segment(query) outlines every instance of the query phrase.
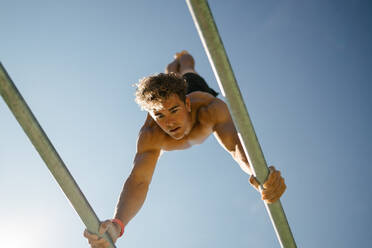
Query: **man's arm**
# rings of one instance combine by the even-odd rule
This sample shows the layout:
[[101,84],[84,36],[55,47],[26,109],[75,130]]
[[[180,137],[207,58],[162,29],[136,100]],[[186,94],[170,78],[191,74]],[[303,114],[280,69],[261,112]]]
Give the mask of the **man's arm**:
[[142,206],[145,200],[152,178],[158,158],[160,154],[160,148],[156,146],[158,142],[155,141],[151,131],[144,129],[143,128],[140,133],[137,144],[137,152],[134,159],[134,166],[130,175],[125,183],[118,202],[115,213],[115,217],[121,220],[125,226],[135,216]]
[[125,183],[122,191],[116,208],[115,217],[116,218],[120,219],[123,223],[125,225],[135,216],[142,206],[145,200],[158,158],[160,154],[160,149],[143,149],[140,148],[137,152],[134,159],[134,166],[132,171]]
[[235,161],[239,164],[243,171],[250,175],[251,175],[249,182],[261,193],[262,199],[268,203],[272,203],[278,200],[284,192],[286,188],[286,186],[280,172],[276,170],[273,166],[271,166],[269,175],[263,186],[263,190],[259,190],[259,184],[252,174],[252,171],[239,138],[231,117],[227,105],[221,100],[217,98],[209,104],[207,110],[209,119],[212,121],[214,134],[219,143],[231,154]]
[[[124,185],[117,205],[114,217],[115,219],[119,219],[125,227],[129,222],[138,212],[144,203],[148,190],[160,152],[159,139],[155,138],[151,129],[145,127],[141,129],[137,143],[137,151],[134,160],[134,165],[131,173]],[[98,231],[103,235],[107,230],[115,243],[121,232],[121,228],[119,224],[115,223],[110,220],[102,222]],[[109,244],[105,239],[101,238],[94,234],[90,234],[86,229],[83,234],[88,240],[89,244],[93,247],[107,248]]]
[[213,126],[214,135],[218,141],[225,150],[230,153],[233,158],[240,166],[243,171],[252,176],[252,172],[247,158],[244,151],[228,109],[226,103],[216,97],[208,106],[207,111],[207,117],[211,122]]

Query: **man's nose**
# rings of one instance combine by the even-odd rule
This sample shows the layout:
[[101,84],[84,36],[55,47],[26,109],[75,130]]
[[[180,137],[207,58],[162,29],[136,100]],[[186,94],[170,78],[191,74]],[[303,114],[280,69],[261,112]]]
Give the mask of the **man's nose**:
[[175,124],[174,119],[170,118],[167,118],[165,122],[166,126],[169,127],[173,127]]

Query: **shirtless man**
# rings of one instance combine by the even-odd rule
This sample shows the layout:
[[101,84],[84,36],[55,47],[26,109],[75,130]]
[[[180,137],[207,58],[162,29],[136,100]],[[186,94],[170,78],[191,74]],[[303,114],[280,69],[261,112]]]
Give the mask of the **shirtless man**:
[[[187,149],[193,145],[202,143],[212,132],[218,141],[240,166],[243,171],[250,175],[250,183],[258,190],[260,186],[252,175],[251,169],[240,142],[227,106],[223,101],[216,97],[218,93],[211,89],[204,80],[194,71],[194,58],[185,51],[176,54],[173,62],[168,65],[164,73],[144,78],[137,84],[136,101],[140,107],[148,112],[147,118],[139,133],[137,144],[137,150],[132,171],[125,183],[118,202],[114,218],[101,223],[99,230],[101,234],[108,231],[114,242],[123,234],[124,228],[140,209],[145,200],[158,158],[165,151]],[[287,188],[279,172],[274,167],[270,167],[270,174],[263,186],[264,190],[261,191],[262,199],[268,203],[272,203],[278,200]],[[92,247],[109,247],[108,241],[85,230],[84,235],[88,240]]]

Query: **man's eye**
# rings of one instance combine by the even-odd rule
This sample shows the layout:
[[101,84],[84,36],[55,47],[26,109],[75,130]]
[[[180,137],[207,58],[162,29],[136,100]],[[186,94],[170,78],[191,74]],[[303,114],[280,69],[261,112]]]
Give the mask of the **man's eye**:
[[173,110],[172,109],[171,113],[175,113],[179,110],[177,109]]
[[158,120],[159,119],[165,117],[162,115],[157,115]]

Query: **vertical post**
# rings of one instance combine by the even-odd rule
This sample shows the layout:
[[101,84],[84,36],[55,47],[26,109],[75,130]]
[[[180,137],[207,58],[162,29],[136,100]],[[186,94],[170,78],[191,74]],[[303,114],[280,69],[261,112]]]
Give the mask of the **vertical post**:
[[[266,181],[269,171],[263,154],[251,121],[242,97],[230,64],[224,47],[208,4],[206,0],[186,0],[190,11],[215,75],[223,95],[226,97],[230,112],[242,143],[253,171],[254,175],[261,184]],[[280,201],[271,204],[265,204],[280,243],[283,248],[291,248],[296,247],[296,245]]]
[[[100,223],[98,218],[72,176],[40,125],[9,76],[1,63],[0,64],[0,93],[17,120],[27,135],[52,174],[63,191],[89,231],[98,235],[98,231]],[[110,237],[105,233],[102,237],[109,241],[111,247],[115,247]]]

